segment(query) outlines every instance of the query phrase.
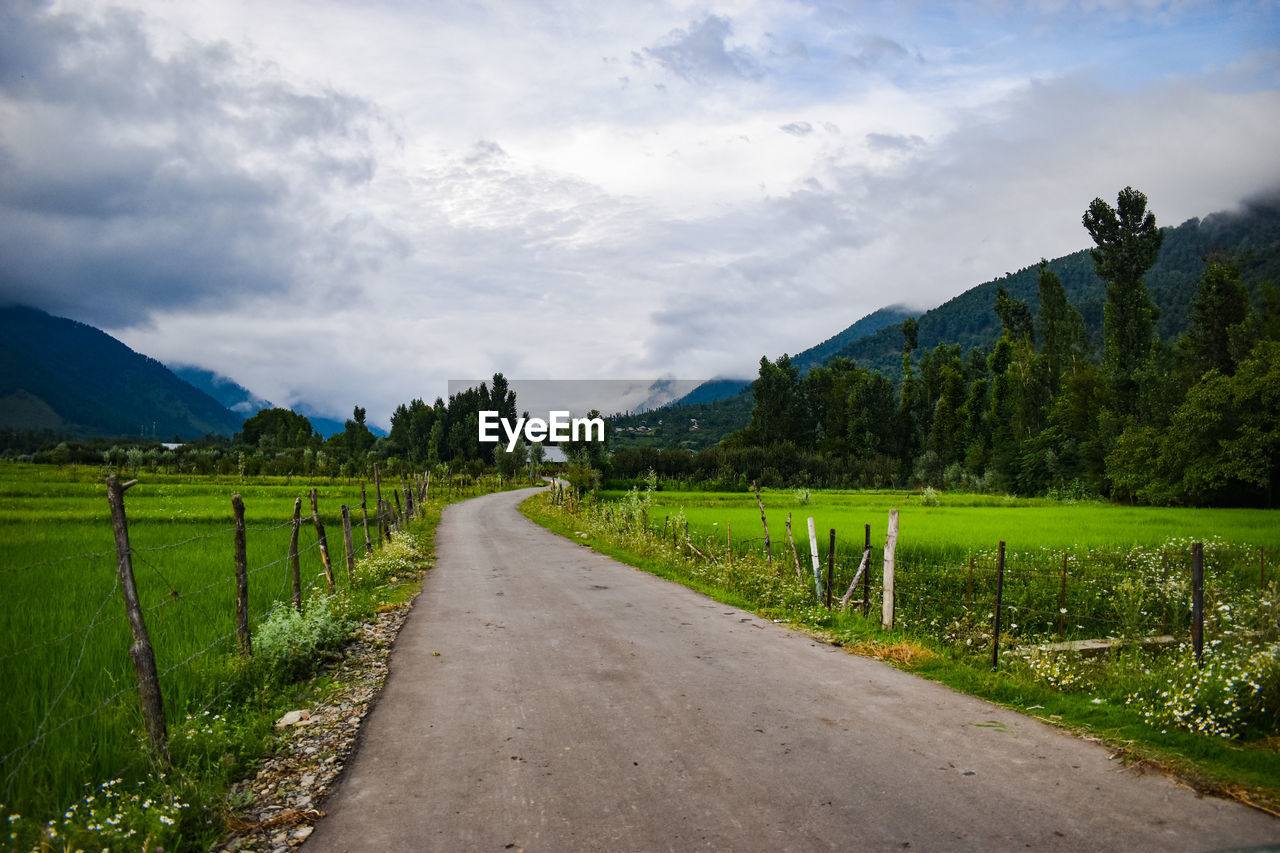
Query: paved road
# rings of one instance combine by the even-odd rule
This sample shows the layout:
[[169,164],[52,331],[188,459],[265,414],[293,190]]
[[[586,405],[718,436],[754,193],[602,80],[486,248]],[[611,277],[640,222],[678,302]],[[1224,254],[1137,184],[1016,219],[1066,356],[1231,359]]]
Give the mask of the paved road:
[[606,558],[534,526],[514,510],[527,492],[490,495],[447,508],[437,536],[438,561],[396,643],[384,692],[362,728],[360,745],[304,851],[403,851],[924,850],[1197,851],[1280,842],[1280,821],[1236,804],[1198,796],[1158,775],[1126,771],[1102,749],[1030,719],[834,648]]

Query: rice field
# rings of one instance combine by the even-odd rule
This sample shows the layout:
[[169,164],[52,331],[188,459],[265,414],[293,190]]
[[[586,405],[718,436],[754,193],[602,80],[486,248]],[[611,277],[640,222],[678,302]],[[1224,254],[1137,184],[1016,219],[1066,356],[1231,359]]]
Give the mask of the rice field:
[[[1211,509],[1121,506],[1099,502],[1072,503],[973,494],[885,492],[849,492],[766,490],[761,493],[772,542],[785,542],[785,522],[789,512],[797,539],[807,537],[806,519],[813,516],[820,539],[833,527],[841,540],[862,542],[865,525],[871,524],[872,542],[883,543],[890,508],[899,511],[899,548],[909,552],[916,549],[969,551],[994,548],[1004,540],[1010,549],[1076,549],[1157,546],[1174,539],[1217,540],[1259,548],[1280,555],[1280,510],[1252,509]],[[763,529],[755,494],[664,491],[654,493],[649,515],[655,522],[682,512],[696,534],[723,537],[726,526],[731,526],[735,540],[763,539]],[[618,497],[621,493],[606,493],[606,497]]]
[[[75,797],[86,782],[146,772],[136,678],[128,651],[132,640],[117,579],[117,559],[106,497],[105,472],[96,469],[0,464],[0,676],[5,686],[0,701],[0,799],[11,811],[40,810]],[[294,499],[303,498],[299,562],[304,589],[324,585],[317,533],[310,519],[309,490],[314,484],[334,570],[341,588],[345,565],[340,505],[351,506],[357,551],[363,548],[359,482],[278,478],[198,478],[143,474],[125,496],[137,588],[155,653],[167,719],[178,720],[212,706],[230,681],[221,677],[235,647],[235,596],[232,493],[240,493],[245,506],[251,625],[255,625],[274,609],[292,602],[292,572],[288,555]],[[370,484],[367,504],[376,506]],[[369,526],[376,545],[376,525]]]

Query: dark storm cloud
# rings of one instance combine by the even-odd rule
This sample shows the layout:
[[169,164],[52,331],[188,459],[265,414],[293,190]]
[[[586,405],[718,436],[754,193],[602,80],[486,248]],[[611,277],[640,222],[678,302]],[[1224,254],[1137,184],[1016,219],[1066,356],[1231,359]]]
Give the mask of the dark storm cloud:
[[671,31],[662,43],[645,49],[644,54],[656,60],[671,72],[690,82],[703,82],[717,78],[730,77],[752,78],[760,76],[760,68],[743,49],[729,49],[725,44],[732,31],[732,24],[728,18],[715,15],[709,15],[701,21],[691,24],[687,30],[679,29]]
[[113,10],[96,19],[55,13],[42,3],[9,6],[0,20],[0,108],[9,117],[0,131],[0,297],[104,326],[119,327],[139,322],[153,309],[234,303],[239,296],[284,291],[299,277],[299,247],[330,227],[316,202],[327,192],[367,182],[375,170],[366,131],[376,119],[364,103],[332,91],[304,92],[283,81],[272,66],[247,62],[226,44],[189,42],[164,56],[145,34],[142,17]]

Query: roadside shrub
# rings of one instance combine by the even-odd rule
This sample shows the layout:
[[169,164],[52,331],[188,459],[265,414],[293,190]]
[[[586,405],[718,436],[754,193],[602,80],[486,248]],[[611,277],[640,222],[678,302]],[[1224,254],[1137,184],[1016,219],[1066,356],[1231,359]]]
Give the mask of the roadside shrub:
[[425,548],[425,543],[419,536],[407,531],[398,531],[393,539],[384,543],[382,548],[369,555],[361,557],[356,563],[355,581],[362,587],[374,586],[414,576],[423,567],[419,556]]
[[298,680],[313,674],[321,654],[339,648],[344,644],[351,627],[337,596],[317,595],[308,600],[304,613],[300,614],[292,607],[284,606],[273,612],[259,627],[253,637],[254,662],[263,667],[270,677],[284,681]]

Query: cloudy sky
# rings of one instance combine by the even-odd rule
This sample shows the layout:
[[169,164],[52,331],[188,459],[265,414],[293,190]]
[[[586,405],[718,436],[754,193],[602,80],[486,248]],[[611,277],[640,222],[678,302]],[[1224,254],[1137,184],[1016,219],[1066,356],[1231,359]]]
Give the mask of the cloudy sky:
[[1232,207],[1280,183],[1280,4],[1098,0],[1037,2],[554,2],[406,0],[128,0],[123,2],[0,2],[0,297],[94,324],[158,360],[213,368],[281,405],[305,401],[341,417],[357,402],[384,426],[397,403],[446,394],[448,379],[504,374],[527,379],[748,376],[761,355],[801,351],[887,303],[929,308],[981,281],[1088,245],[1079,219],[1090,200],[1132,185],[1144,191],[1162,225]]

